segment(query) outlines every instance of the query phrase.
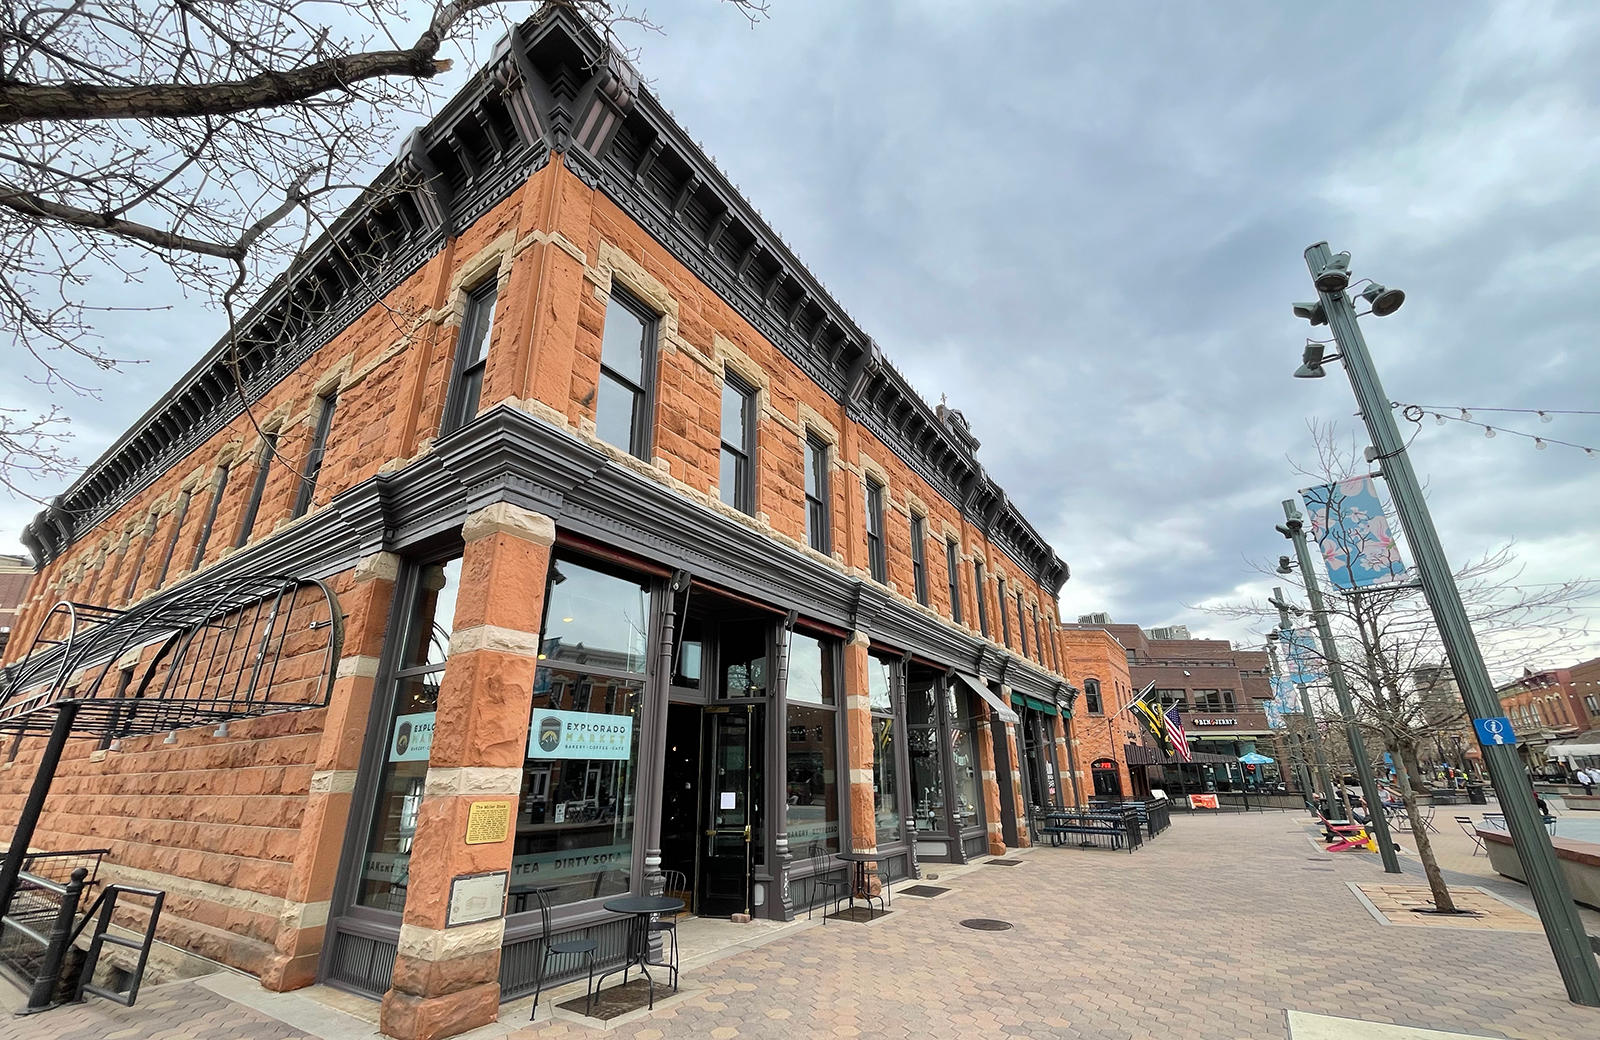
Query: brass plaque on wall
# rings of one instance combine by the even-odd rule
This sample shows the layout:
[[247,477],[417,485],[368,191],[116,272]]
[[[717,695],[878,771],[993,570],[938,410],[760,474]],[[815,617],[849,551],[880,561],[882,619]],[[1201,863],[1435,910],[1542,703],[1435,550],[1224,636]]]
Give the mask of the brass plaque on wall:
[[502,801],[472,802],[469,807],[465,843],[470,845],[496,843],[507,839],[510,831],[511,803]]

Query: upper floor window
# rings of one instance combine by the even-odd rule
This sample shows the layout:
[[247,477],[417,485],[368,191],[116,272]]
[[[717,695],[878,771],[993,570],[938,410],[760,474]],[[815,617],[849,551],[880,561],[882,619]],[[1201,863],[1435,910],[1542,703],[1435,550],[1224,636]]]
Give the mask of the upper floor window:
[[946,556],[948,587],[951,615],[952,620],[957,623],[961,623],[963,619],[959,585],[958,562],[958,547],[954,538],[946,541]]
[[492,278],[469,295],[460,330],[451,382],[444,409],[441,435],[449,433],[470,421],[476,416],[480,401],[488,347],[492,331],[494,311],[497,300],[497,281]]
[[337,402],[337,394],[331,393],[319,399],[319,412],[312,443],[306,461],[292,516],[297,517],[303,516],[310,508],[326,452],[327,443]]
[[913,515],[910,522],[911,552],[914,591],[917,602],[925,606],[929,603],[925,558],[926,522],[924,517]]
[[150,542],[154,536],[157,523],[157,514],[151,513],[140,540],[139,546],[133,560],[132,568],[128,575],[123,597],[125,601],[131,601],[138,586],[138,581]]
[[197,540],[190,566],[191,571],[198,569],[202,562],[222,498],[227,486],[231,467],[224,465],[217,468],[211,497]]
[[805,442],[805,460],[806,536],[809,547],[826,554],[830,551],[829,508],[829,446],[808,433]]
[[614,289],[607,307],[596,408],[596,430],[601,440],[621,448],[642,459],[649,457],[656,344],[656,319],[639,303],[619,289]]
[[1086,712],[1091,715],[1103,715],[1103,705],[1099,680],[1092,678],[1084,680],[1084,695]]
[[180,494],[174,513],[172,527],[153,588],[160,588],[164,582],[169,571],[171,562],[182,528],[193,492],[184,489]]
[[1016,612],[1020,645],[1024,656],[1030,656],[1028,633],[1022,595],[1019,590],[1016,594]]
[[985,572],[984,565],[979,561],[974,560],[974,584],[980,630],[981,634],[987,638],[990,634],[990,628],[989,617],[985,592]]
[[756,439],[756,391],[732,373],[725,375],[722,399],[721,434],[721,460],[719,491],[722,501],[747,514],[753,514],[755,510],[754,454]]
[[274,432],[264,434],[262,447],[259,455],[256,475],[235,542],[236,547],[245,545],[250,539],[259,510],[270,470],[272,460],[275,454],[278,434]]
[[1008,606],[1008,597],[1005,578],[997,578],[997,597],[1002,625],[1003,644],[1009,647],[1011,643]]
[[887,571],[884,540],[884,486],[869,476],[866,482],[866,517],[869,565],[872,578],[881,583],[887,583]]

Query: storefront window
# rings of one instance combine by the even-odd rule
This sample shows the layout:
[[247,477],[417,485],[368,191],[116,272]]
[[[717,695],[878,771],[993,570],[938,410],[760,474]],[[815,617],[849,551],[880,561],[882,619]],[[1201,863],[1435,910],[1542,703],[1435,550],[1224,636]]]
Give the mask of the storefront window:
[[981,788],[979,782],[979,769],[974,722],[972,718],[969,698],[952,684],[945,689],[946,712],[950,733],[953,774],[952,780],[953,798],[952,814],[958,831],[980,825]]
[[891,660],[874,655],[869,657],[868,674],[869,708],[874,712],[892,712],[892,681],[895,663]]
[[385,729],[386,743],[379,778],[375,808],[355,902],[366,907],[397,912],[404,910],[409,871],[409,863],[431,750],[434,715],[448,652],[460,575],[460,559],[419,569],[411,611],[405,622],[402,661],[393,681],[392,709]]
[[787,780],[787,830],[790,846],[803,856],[814,846],[830,852],[839,851],[840,829],[837,764],[837,710],[835,692],[835,647],[798,632],[791,636],[787,693],[786,744]]
[[898,843],[903,837],[898,795],[895,738],[895,719],[885,715],[873,715],[872,730],[874,742],[874,795],[877,844],[880,849]]
[[931,680],[908,681],[906,714],[908,746],[911,776],[911,803],[918,833],[943,834],[947,828],[944,778],[942,765],[939,719],[936,711],[935,686]]
[[629,892],[632,869],[640,714],[642,710],[649,589],[646,583],[562,558],[551,565],[544,620],[541,664],[536,674],[511,869],[511,912],[534,910],[533,890],[549,888],[553,905],[567,904]]

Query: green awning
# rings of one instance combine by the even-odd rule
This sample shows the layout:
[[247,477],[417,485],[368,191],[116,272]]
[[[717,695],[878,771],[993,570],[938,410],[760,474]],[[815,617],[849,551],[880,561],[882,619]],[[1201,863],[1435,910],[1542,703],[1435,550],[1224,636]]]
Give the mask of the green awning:
[[1031,709],[1053,716],[1058,715],[1058,709],[1055,704],[1037,699],[1033,697],[1013,692],[1011,700],[1013,705],[1025,705]]

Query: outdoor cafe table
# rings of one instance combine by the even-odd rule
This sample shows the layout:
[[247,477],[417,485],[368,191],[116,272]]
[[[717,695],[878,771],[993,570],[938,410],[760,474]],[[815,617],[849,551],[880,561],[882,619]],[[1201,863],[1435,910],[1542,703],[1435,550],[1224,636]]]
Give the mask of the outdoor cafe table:
[[680,899],[663,896],[626,896],[608,900],[601,905],[607,911],[631,917],[629,941],[623,965],[602,974],[594,989],[598,993],[605,977],[620,971],[624,972],[625,980],[627,970],[636,964],[650,984],[650,1006],[653,1010],[653,979],[648,971],[647,962],[649,951],[649,926],[651,918],[655,915],[680,912],[686,904]]
[[838,860],[854,864],[855,881],[851,886],[849,909],[853,911],[857,893],[858,888],[867,900],[869,912],[871,911],[871,902],[867,895],[867,876],[866,865],[882,858],[879,852],[841,852],[834,855]]

